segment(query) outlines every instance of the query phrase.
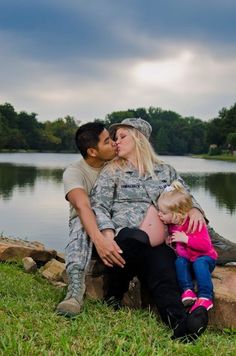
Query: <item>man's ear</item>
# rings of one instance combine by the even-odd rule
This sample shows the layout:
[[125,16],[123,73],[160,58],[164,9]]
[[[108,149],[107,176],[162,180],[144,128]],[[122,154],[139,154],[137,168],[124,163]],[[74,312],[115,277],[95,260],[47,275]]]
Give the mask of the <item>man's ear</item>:
[[87,151],[88,156],[93,157],[97,157],[97,150],[94,148],[88,148]]

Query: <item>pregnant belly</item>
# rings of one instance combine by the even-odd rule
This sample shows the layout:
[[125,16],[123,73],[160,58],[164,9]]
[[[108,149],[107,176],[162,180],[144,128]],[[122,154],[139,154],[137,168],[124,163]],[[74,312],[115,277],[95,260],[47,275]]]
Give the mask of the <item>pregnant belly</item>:
[[139,228],[144,231],[148,234],[151,246],[156,246],[162,244],[165,240],[168,235],[168,230],[166,225],[160,220],[157,209],[152,205],[148,208],[146,215]]

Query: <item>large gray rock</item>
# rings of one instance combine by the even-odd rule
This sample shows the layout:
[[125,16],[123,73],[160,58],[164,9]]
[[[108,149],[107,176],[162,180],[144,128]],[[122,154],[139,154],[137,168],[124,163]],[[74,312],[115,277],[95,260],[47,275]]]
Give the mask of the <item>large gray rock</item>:
[[[216,267],[212,275],[215,296],[214,301],[214,308],[209,311],[209,317],[210,325],[216,328],[236,328],[236,266],[228,266],[224,267]],[[106,288],[106,279],[105,268],[103,264],[96,260],[92,260],[90,264],[86,278],[86,297],[93,299],[102,299]],[[131,308],[151,307],[152,309],[156,311],[156,309],[147,291],[142,288],[137,278],[134,278],[130,283],[129,291],[125,295],[123,299],[123,304]],[[43,276],[53,283],[57,282],[57,286],[65,286],[68,281],[65,268],[65,264],[54,259],[51,259],[40,271]]]
[[[227,266],[225,267],[216,267],[212,275],[214,287],[215,300],[214,301],[214,308],[209,311],[209,315],[210,325],[215,328],[236,328],[236,266]],[[104,273],[104,268],[102,264],[95,260],[92,260],[88,272],[86,280],[86,297],[93,299],[102,299],[106,288],[106,276]],[[132,308],[150,307],[156,311],[151,299],[147,291],[142,289],[138,280],[135,278],[131,281],[129,291],[124,295],[123,304]]]
[[[15,261],[22,260],[26,270],[30,271],[31,264],[34,271],[36,262],[44,266],[40,269],[40,273],[52,283],[63,288],[68,282],[64,260],[64,255],[57,254],[56,250],[46,250],[43,244],[36,242],[31,242],[0,237],[0,261]],[[213,309],[209,311],[210,324],[216,328],[236,328],[236,266],[227,266],[225,267],[216,267],[212,276],[213,280],[215,297]],[[97,260],[92,260],[86,278],[86,297],[94,299],[102,299],[106,288],[106,279],[105,268],[103,264]],[[152,302],[146,290],[142,289],[138,280],[135,278],[131,281],[129,290],[125,295],[123,301],[124,305],[134,308],[153,306]]]
[[217,328],[236,328],[236,266],[229,266],[225,267],[216,267],[212,275],[213,279],[215,299],[214,302],[214,307],[209,313],[210,324]]

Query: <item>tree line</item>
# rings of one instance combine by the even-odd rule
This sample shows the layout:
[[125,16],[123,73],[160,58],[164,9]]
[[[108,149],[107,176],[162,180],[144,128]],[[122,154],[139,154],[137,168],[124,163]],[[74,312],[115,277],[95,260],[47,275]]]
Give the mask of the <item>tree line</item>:
[[36,113],[28,113],[24,111],[17,113],[12,105],[8,103],[0,105],[0,150],[26,150],[49,151],[61,152],[62,151],[75,151],[74,135],[79,123],[77,123],[73,117],[67,116],[64,118],[59,118],[54,121],[38,122]]
[[[120,111],[109,114],[104,119],[98,118],[94,120],[102,122],[108,127],[114,123],[121,122],[124,118],[131,117],[141,117],[150,123],[153,129],[151,137],[151,141],[155,149],[158,154],[184,155],[185,154],[199,154],[206,153],[215,154],[219,153],[223,150],[229,152],[236,149],[236,102],[231,108],[222,108],[217,117],[206,122],[193,117],[183,117],[175,112],[153,107],[146,108],[130,109],[126,111]],[[23,110],[18,114],[10,103],[0,104],[0,150],[29,150],[61,152],[76,152],[74,140],[75,131],[81,123],[69,115],[64,118],[59,118],[54,121],[38,122],[36,113],[27,113]]]

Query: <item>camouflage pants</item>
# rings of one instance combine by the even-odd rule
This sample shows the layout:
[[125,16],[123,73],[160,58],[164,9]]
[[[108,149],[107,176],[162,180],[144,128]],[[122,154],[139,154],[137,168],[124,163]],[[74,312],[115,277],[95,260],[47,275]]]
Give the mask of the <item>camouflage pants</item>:
[[65,249],[66,269],[68,273],[76,266],[80,271],[86,271],[87,268],[91,259],[92,250],[92,246],[93,246],[92,242],[84,230],[78,217],[69,222],[69,238],[70,240]]
[[223,237],[216,232],[212,227],[208,225],[208,230],[212,243],[214,247],[223,250],[227,250],[235,246],[235,243],[232,242]]
[[208,226],[209,235],[210,235],[213,246],[214,246],[218,253],[217,265],[224,265],[231,262],[236,262],[236,243],[232,242],[218,234],[212,227]]

